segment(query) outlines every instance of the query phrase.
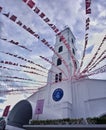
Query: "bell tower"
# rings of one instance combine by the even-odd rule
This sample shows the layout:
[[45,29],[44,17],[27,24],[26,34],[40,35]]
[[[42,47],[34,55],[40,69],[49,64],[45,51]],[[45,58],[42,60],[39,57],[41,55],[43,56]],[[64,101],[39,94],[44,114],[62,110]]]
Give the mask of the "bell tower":
[[[69,51],[64,44],[60,36],[56,35],[56,42],[54,47],[55,51],[62,57],[58,57],[55,53],[54,56],[53,54],[52,61],[55,65],[55,66],[52,65],[50,70],[48,74],[48,81],[50,84],[48,86],[48,107],[52,109],[56,109],[53,111],[58,111],[58,117],[55,118],[69,118],[71,117],[72,109],[72,98],[71,83],[69,75],[72,76],[73,72],[73,65],[71,57],[69,53]],[[76,58],[75,38],[69,27],[67,27],[62,31],[61,32],[61,36],[62,34],[65,38],[70,47],[74,57]],[[76,70],[78,66],[78,61],[76,59]],[[64,64],[64,60],[65,62],[67,64]]]

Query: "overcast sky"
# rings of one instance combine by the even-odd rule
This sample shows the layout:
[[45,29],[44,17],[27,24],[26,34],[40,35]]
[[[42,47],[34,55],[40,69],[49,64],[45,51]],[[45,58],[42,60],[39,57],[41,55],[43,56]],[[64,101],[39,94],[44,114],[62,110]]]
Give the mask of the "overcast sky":
[[[18,58],[9,55],[4,53],[12,53],[30,60],[47,68],[48,69],[50,68],[50,64],[39,58],[40,55],[45,57],[51,59],[51,58],[53,54],[51,50],[41,43],[42,42],[30,34],[21,27],[14,22],[13,22],[3,15],[3,13],[8,13],[16,15],[21,22],[29,27],[33,30],[38,34],[39,34],[41,38],[45,38],[50,44],[52,46],[54,46],[55,42],[55,34],[51,28],[36,14],[21,0],[0,0],[0,6],[3,7],[2,13],[0,15],[0,37],[5,39],[6,37],[7,41],[0,40],[0,60],[15,62],[21,64],[26,65],[37,68],[43,70],[41,68],[31,64]],[[86,55],[84,59],[84,63],[83,68],[87,65],[100,44],[103,38],[106,34],[106,0],[92,0],[91,7],[91,14],[87,15],[85,13],[85,0],[33,0],[36,4],[36,5],[41,11],[45,13],[52,23],[57,26],[59,30],[63,30],[65,26],[69,26],[76,38],[76,43],[75,43],[77,50],[77,57],[80,63],[80,61],[84,46],[85,25],[85,20],[88,16],[90,19],[90,23],[89,36]],[[18,69],[23,70],[21,71],[10,70],[4,69],[0,69],[0,76],[7,76],[22,77],[26,79],[29,79],[42,81],[46,81],[47,77],[47,70],[44,70],[45,72],[46,73],[37,71],[39,73],[45,76],[42,76],[34,75],[22,72],[25,69],[16,66],[12,66],[3,64],[0,63],[0,66],[4,66],[13,69]],[[14,87],[13,88],[25,86],[27,84],[28,88],[32,88],[36,84],[33,82],[25,81],[28,83],[14,82],[8,82],[0,81],[0,91],[4,89],[10,89],[9,85],[10,86]],[[11,102],[11,97],[15,96],[16,99],[16,95],[7,95],[1,94],[0,97],[0,110],[1,112],[5,105],[10,103]],[[21,46],[22,45],[26,47],[30,50],[32,50],[31,52],[18,46],[9,43],[10,39],[19,42]],[[91,78],[96,78],[105,79],[106,81],[106,74],[101,74],[99,75],[94,76]],[[100,55],[106,48],[106,41],[105,43],[99,52]],[[103,61],[97,66],[97,68],[106,64],[106,60]],[[19,96],[18,100],[19,100],[28,96],[25,94],[23,95]],[[39,87],[42,85],[37,83],[35,87]],[[4,79],[6,78],[0,77],[0,79]]]

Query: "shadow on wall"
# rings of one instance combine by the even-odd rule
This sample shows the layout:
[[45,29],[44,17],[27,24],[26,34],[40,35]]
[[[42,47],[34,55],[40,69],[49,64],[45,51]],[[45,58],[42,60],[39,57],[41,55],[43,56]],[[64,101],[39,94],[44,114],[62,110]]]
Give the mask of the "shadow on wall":
[[26,101],[28,100],[23,100],[19,102],[13,107],[13,108],[10,112],[10,113],[7,119],[7,125],[18,127],[23,128],[23,125],[28,125],[29,124],[29,120],[32,119],[32,107],[30,103],[31,102]]

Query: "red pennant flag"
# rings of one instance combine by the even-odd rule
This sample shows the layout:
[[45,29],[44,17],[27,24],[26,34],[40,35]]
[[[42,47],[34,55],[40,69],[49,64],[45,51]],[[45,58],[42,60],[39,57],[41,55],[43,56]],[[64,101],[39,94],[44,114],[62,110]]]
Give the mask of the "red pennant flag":
[[91,0],[86,0],[86,9],[88,9],[89,8],[91,4]]
[[20,43],[18,42],[13,43],[16,45],[17,45]]
[[35,37],[39,39],[40,37],[38,34],[34,34]]
[[40,40],[44,43],[47,41],[44,39]]
[[31,0],[29,0],[27,4],[30,8],[33,8],[35,4],[36,3]]
[[27,1],[28,0],[24,0],[22,1],[26,3]]
[[8,39],[2,38],[0,38],[1,39],[5,41]]
[[10,60],[8,64],[12,65],[12,62]]
[[6,13],[3,13],[3,15],[6,15],[4,16],[9,17],[10,13],[8,11],[7,15]]
[[23,27],[26,31],[28,29],[26,25],[23,25]]
[[86,14],[91,14],[91,9],[87,9],[86,12]]
[[12,15],[10,18],[11,20],[15,22],[17,18],[15,15]]
[[15,41],[11,40],[11,41],[8,42],[15,44]]
[[33,11],[38,14],[40,12],[40,8],[39,10],[37,6]]
[[35,32],[29,28],[27,28],[27,31],[32,34],[36,33]]
[[19,21],[16,23],[20,26],[23,24],[21,23],[23,22]]
[[54,31],[56,33],[60,30],[56,28]]
[[54,25],[51,27],[54,31],[56,28],[56,26]]
[[42,12],[39,16],[42,18],[44,18],[45,14]]
[[4,63],[4,61],[0,61],[0,63]]
[[2,7],[0,7],[0,13],[2,11]]
[[90,10],[91,0],[86,0],[86,4],[85,2],[86,6],[86,14],[91,14],[91,8]]
[[90,22],[90,18],[89,17],[86,19],[86,23],[89,23]]
[[50,21],[49,18],[45,18],[44,20],[46,23]]

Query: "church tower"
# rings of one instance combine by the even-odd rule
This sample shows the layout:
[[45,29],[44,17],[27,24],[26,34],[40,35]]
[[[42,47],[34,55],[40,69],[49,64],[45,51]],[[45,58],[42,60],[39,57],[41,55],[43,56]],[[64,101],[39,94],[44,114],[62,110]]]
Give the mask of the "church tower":
[[[71,57],[69,53],[69,51],[64,44],[60,36],[56,35],[56,42],[54,48],[55,50],[61,57],[59,57],[55,54],[53,55],[52,60],[53,64],[56,66],[52,65],[48,75],[48,82],[51,84],[48,84],[48,94],[47,100],[48,98],[48,104],[47,102],[49,109],[51,106],[51,109],[55,109],[54,111],[60,115],[59,117],[62,118],[69,118],[71,117],[72,109],[72,97],[71,84],[70,77],[68,76],[72,76],[73,72],[73,65]],[[66,27],[62,32],[61,30],[61,36],[62,34],[65,38],[70,47],[74,57],[76,58],[75,38],[73,34],[70,29],[70,28]],[[78,66],[78,61],[76,59],[76,70]],[[60,58],[62,57],[62,59]]]

